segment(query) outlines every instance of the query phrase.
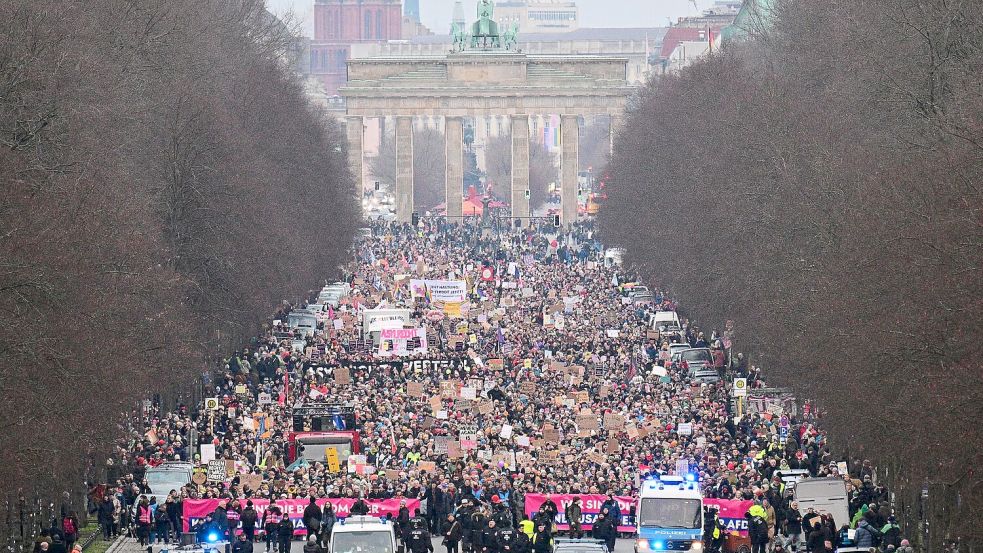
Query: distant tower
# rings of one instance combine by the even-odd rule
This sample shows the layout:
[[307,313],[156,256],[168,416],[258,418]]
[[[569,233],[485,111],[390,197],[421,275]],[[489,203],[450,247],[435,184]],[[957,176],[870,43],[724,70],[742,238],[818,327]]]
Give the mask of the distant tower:
[[420,17],[419,0],[404,0],[404,16],[409,18],[417,23],[420,23]]
[[452,27],[455,23],[459,29],[464,29],[467,23],[463,6],[462,0],[456,0],[453,8],[452,15]]

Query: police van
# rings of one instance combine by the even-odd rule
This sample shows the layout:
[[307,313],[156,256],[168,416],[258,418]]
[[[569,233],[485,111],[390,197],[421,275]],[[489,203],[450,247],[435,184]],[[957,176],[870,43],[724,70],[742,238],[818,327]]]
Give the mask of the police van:
[[703,499],[700,487],[695,475],[688,474],[684,476],[670,475],[663,475],[643,481],[640,491],[636,520],[638,531],[635,547],[635,553],[644,553],[666,551],[676,551],[701,552],[703,535]]
[[331,538],[330,553],[396,553],[396,538],[393,524],[383,519],[371,516],[349,516],[333,526]]

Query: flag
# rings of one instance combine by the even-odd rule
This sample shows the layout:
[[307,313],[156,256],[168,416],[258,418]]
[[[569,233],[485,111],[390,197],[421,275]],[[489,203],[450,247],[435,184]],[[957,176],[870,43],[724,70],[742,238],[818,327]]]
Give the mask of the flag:
[[284,385],[282,394],[278,397],[278,403],[281,405],[285,405],[289,394],[289,378],[290,380],[289,372],[285,372],[284,377]]

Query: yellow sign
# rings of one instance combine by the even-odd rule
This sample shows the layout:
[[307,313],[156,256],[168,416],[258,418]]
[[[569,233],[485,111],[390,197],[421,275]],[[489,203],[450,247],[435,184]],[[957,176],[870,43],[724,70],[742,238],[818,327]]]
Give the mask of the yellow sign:
[[325,454],[328,467],[328,470],[332,472],[340,472],[340,464],[337,451],[334,447],[329,447],[325,449]]
[[444,307],[444,312],[447,317],[462,318],[461,303],[455,302],[447,302]]
[[524,359],[524,368],[527,369],[531,369],[532,367],[532,359]]

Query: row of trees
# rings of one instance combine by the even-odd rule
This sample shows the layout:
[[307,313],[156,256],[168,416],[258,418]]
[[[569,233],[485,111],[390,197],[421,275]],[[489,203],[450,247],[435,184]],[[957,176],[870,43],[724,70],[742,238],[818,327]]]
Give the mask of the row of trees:
[[753,351],[752,363],[766,366],[769,378],[819,400],[837,448],[874,461],[892,491],[907,534],[936,548],[943,539],[983,539],[976,515],[983,507],[983,374],[980,363],[983,302],[983,16],[978,3],[946,0],[892,0],[880,3],[783,0],[775,2],[770,26],[750,29],[753,40],[734,42],[677,75],[654,81],[645,88],[616,143],[607,202],[599,216],[606,241],[626,246],[630,257],[655,284],[668,287],[707,321],[735,320],[743,349]]
[[[55,501],[103,466],[115,440],[121,437],[120,421],[139,398],[180,387],[206,366],[208,356],[240,345],[283,300],[300,297],[343,263],[358,217],[354,185],[337,130],[324,116],[311,110],[287,66],[290,32],[255,0],[229,2],[96,0],[80,3],[45,0],[12,0],[0,3],[0,285],[0,477],[12,510],[20,499]],[[3,525],[1,539],[10,538],[11,527]]]

